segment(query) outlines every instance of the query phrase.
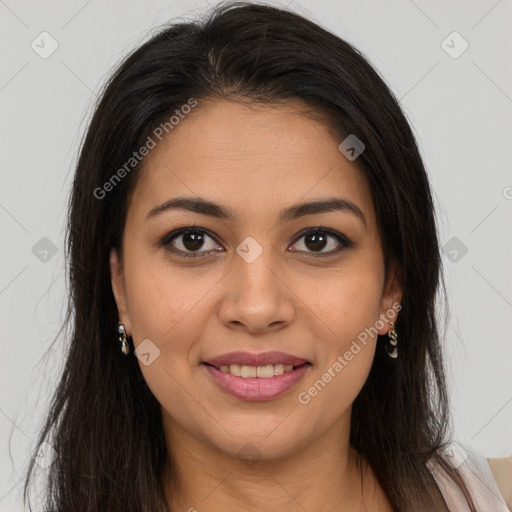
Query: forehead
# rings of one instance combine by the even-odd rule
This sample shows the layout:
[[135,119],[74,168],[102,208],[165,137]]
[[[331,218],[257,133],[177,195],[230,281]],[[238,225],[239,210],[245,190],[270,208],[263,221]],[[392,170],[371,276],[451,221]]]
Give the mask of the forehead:
[[149,209],[178,195],[199,195],[230,206],[243,217],[270,215],[281,210],[283,205],[335,195],[356,203],[370,220],[373,215],[373,207],[369,187],[362,171],[339,152],[338,147],[341,140],[327,124],[306,114],[312,109],[297,99],[280,104],[245,104],[224,100],[202,101],[170,131],[145,159],[130,208],[134,208],[145,215]]

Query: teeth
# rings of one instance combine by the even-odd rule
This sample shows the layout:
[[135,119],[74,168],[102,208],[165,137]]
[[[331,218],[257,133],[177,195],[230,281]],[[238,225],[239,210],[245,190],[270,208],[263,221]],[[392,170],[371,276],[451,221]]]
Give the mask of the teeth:
[[293,369],[293,365],[285,365],[281,364],[261,366],[243,366],[235,364],[230,365],[221,365],[219,369],[223,372],[230,373],[235,376],[240,376],[244,378],[252,378],[256,377],[261,378],[267,378],[280,375]]

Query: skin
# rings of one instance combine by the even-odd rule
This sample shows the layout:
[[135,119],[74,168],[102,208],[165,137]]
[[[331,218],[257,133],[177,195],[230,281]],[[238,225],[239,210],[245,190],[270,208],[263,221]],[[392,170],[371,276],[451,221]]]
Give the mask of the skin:
[[[371,335],[354,358],[305,406],[298,402],[297,394],[310,388],[350,347],[359,334],[400,303],[403,294],[392,270],[385,284],[383,254],[370,190],[361,170],[337,149],[341,139],[327,125],[302,114],[308,109],[299,99],[274,105],[245,105],[224,100],[204,100],[148,155],[134,194],[130,197],[121,255],[113,249],[110,256],[112,284],[120,319],[136,346],[148,338],[161,352],[147,367],[139,361],[144,377],[162,407],[163,423],[169,451],[179,477],[179,486],[174,487],[168,472],[162,480],[171,510],[223,511],[230,510],[258,512],[274,508],[292,511],[393,510],[372,471],[349,444],[351,405],[363,386],[372,365],[377,337]],[[251,402],[240,400],[221,390],[200,362],[237,349],[258,352],[276,350],[302,357],[313,364],[297,386],[279,399]],[[226,220],[184,210],[170,210],[145,220],[149,210],[177,196],[200,196],[233,209],[235,220]],[[350,200],[362,210],[367,226],[355,215],[346,211],[316,213],[279,224],[279,211],[295,204],[334,197]],[[201,258],[183,258],[169,251],[193,252],[180,235],[165,248],[158,242],[177,228],[194,226],[209,230],[218,240],[205,235]],[[335,230],[355,244],[346,248],[329,235],[325,247],[315,246],[298,232],[321,226]],[[235,249],[248,236],[252,236],[264,251],[249,265]],[[239,453],[242,448],[256,455],[257,461],[245,460]],[[326,257],[316,256],[339,248],[343,250]],[[385,322],[379,333],[386,334],[391,326]]]

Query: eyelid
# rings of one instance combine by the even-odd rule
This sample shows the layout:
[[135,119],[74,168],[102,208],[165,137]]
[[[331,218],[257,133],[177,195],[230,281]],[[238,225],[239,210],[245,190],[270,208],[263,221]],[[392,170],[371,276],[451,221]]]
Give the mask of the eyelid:
[[159,245],[163,247],[170,252],[179,256],[190,257],[201,257],[205,255],[211,254],[213,252],[221,252],[212,250],[208,251],[189,252],[185,252],[180,250],[166,248],[171,245],[171,241],[188,232],[198,232],[206,235],[220,245],[215,235],[207,229],[199,227],[194,225],[192,226],[188,226],[174,230],[167,234],[160,240]]
[[337,239],[342,243],[349,245],[353,245],[353,242],[350,240],[343,234],[333,229],[321,226],[306,228],[298,233],[295,239],[294,243],[301,238],[306,235],[310,233],[318,233],[318,232],[329,235]]
[[337,255],[347,248],[352,248],[355,244],[343,234],[333,229],[320,226],[303,229],[297,236],[292,244],[292,245],[296,244],[301,238],[310,233],[321,233],[335,238],[342,247],[337,249],[325,252],[320,252],[294,251],[302,256],[315,258],[333,256]]
[[[215,252],[222,252],[217,250],[190,252],[186,252],[168,248],[173,240],[183,234],[189,232],[197,232],[205,234],[213,240],[219,245],[221,245],[214,234],[207,229],[193,225],[179,228],[167,234],[160,240],[159,245],[163,247],[170,252],[178,256],[192,258],[201,258],[209,255]],[[335,230],[321,226],[307,228],[299,232],[294,239],[291,245],[295,245],[300,239],[310,233],[321,233],[335,238],[342,248],[324,252],[292,251],[298,254],[316,257],[332,256],[338,254],[342,251],[347,248],[353,247],[355,244],[343,234]]]

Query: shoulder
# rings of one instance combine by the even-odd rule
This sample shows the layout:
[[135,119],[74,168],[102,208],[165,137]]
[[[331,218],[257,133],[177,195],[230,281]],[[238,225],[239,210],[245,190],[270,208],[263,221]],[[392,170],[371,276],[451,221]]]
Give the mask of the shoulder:
[[512,456],[501,458],[487,458],[488,462],[495,479],[498,487],[509,509],[512,510]]
[[447,504],[449,510],[469,512],[469,506],[464,492],[449,473],[448,467],[456,468],[460,474],[477,510],[493,510],[493,512],[506,512],[512,510],[512,457],[496,458],[488,458],[479,451],[467,444],[461,444],[453,440],[436,453],[436,457],[443,460],[443,466],[434,456],[427,462],[427,466],[431,471]]

